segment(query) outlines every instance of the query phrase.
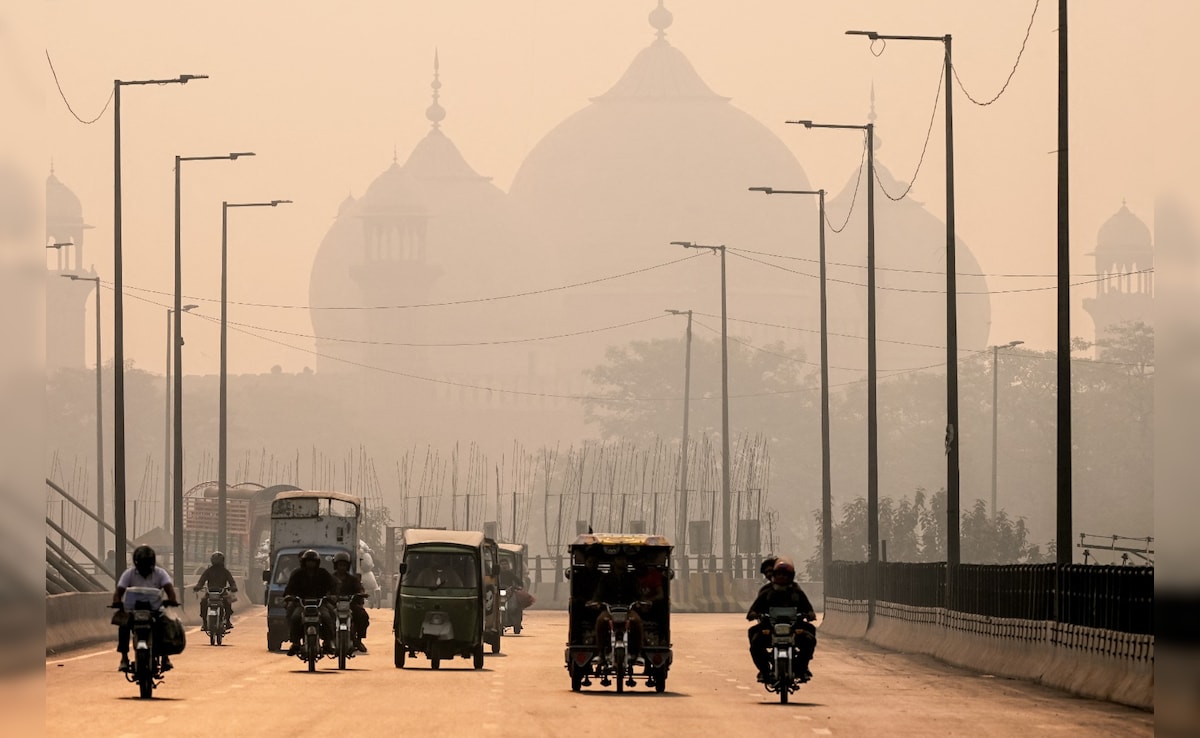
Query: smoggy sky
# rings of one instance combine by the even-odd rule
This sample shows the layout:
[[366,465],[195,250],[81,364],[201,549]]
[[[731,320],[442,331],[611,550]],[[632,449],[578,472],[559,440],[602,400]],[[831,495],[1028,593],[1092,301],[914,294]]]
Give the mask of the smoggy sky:
[[[22,37],[11,24],[2,35],[19,38],[34,63],[24,70],[45,100],[45,158],[39,177],[50,169],[80,197],[88,224],[85,260],[108,282],[113,277],[113,120],[111,107],[92,125],[83,125],[66,107],[38,45],[45,43],[66,99],[79,117],[89,121],[103,110],[115,79],[171,78],[183,73],[211,75],[184,86],[122,88],[126,358],[151,371],[163,371],[165,312],[173,282],[173,157],[255,151],[253,160],[185,163],[183,173],[184,302],[200,303],[199,316],[218,316],[221,201],[295,200],[295,205],[230,212],[230,300],[307,305],[311,260],[346,195],[360,196],[397,154],[401,163],[426,131],[434,52],[439,53],[444,130],[475,170],[506,190],[526,154],[553,127],[610,87],[655,35],[647,20],[656,0],[491,1],[241,2],[109,4],[63,0],[44,4],[45,39]],[[954,86],[957,230],[988,274],[1053,274],[1056,263],[1056,184],[1057,2],[1029,0],[859,0],[855,2],[668,0],[674,21],[666,34],[713,90],[766,125],[793,151],[814,186],[837,192],[858,167],[861,138],[806,131],[783,121],[798,118],[850,124],[866,123],[871,85],[875,88],[880,163],[902,182],[912,178],[933,116],[933,132],[912,196],[941,219],[945,202],[943,108],[932,109],[943,59],[939,43],[890,42],[878,57],[866,39],[842,35],[847,28],[916,35],[953,34],[954,63],[963,87]],[[1157,14],[1120,0],[1073,3],[1070,21],[1072,273],[1090,274],[1097,229],[1124,203],[1151,227],[1157,183],[1171,178],[1176,149],[1195,154],[1195,135],[1180,135],[1193,112],[1186,29],[1198,27],[1200,5],[1156,2]],[[1054,290],[1048,290],[995,296],[991,343],[1022,339],[1031,349],[1052,349],[1055,342]],[[316,364],[312,354],[231,332],[230,372],[296,371]],[[219,356],[216,325],[190,315],[184,322],[187,373],[215,373]],[[241,311],[234,305],[229,319],[310,335],[307,310]],[[1076,289],[1072,334],[1092,338],[1094,326],[1079,305],[1095,288]],[[1002,88],[1017,57],[1036,5],[1029,41],[1005,93],[991,106],[974,105],[963,92],[986,102]],[[996,278],[991,289],[1051,287],[1055,280]],[[104,291],[105,359],[111,359],[111,290]],[[729,182],[730,199],[748,197],[749,185],[791,183]],[[89,317],[86,361],[94,361]],[[312,349],[312,340],[290,338],[288,343]]]

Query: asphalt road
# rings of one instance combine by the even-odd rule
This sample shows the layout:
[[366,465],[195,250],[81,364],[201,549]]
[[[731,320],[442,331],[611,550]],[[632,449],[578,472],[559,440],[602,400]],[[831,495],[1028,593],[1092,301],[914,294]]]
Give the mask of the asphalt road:
[[447,661],[435,672],[424,658],[410,659],[404,670],[393,668],[389,610],[373,610],[368,655],[355,658],[346,672],[338,672],[335,660],[325,658],[311,675],[299,659],[266,652],[263,608],[251,608],[234,620],[237,626],[221,647],[211,647],[196,632],[152,700],[138,700],[137,688],[116,671],[118,657],[110,647],[85,649],[46,660],[46,736],[254,736],[307,735],[544,736],[592,735],[801,736],[1152,736],[1153,714],[1077,697],[1020,681],[994,678],[950,667],[931,658],[896,654],[853,640],[821,639],[812,669],[816,676],[784,705],[757,684],[746,648],[745,620],[737,614],[676,614],[673,620],[675,660],[664,693],[657,694],[640,684],[620,695],[597,684],[573,694],[564,665],[565,612],[529,611],[522,634],[503,638],[501,654],[487,653],[484,670],[476,672],[467,658]]

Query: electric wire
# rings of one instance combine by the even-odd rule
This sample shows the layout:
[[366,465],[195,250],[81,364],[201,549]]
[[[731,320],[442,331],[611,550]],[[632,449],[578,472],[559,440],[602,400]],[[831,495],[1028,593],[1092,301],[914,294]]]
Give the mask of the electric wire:
[[1005,93],[1019,66],[1028,41],[1030,37],[1032,27],[1038,11],[1040,0],[1035,0],[1033,10],[1021,45],[1012,67],[1005,81],[996,95],[986,101],[981,101],[974,98],[963,84],[958,74],[957,67],[951,64],[951,70],[959,87],[970,102],[978,106],[983,107],[993,104]]
[[48,64],[60,96],[68,110],[77,121],[86,125],[94,124],[104,115],[114,98],[116,86],[114,86],[108,99],[99,114],[90,120],[85,120],[78,115],[74,110],[66,96],[61,85],[48,50],[45,51]]

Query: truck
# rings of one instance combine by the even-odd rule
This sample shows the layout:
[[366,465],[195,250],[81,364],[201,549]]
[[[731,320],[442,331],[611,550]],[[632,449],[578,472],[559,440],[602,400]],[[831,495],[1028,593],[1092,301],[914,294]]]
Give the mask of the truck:
[[184,578],[190,580],[209,566],[211,554],[219,550],[225,554],[227,566],[251,600],[258,601],[250,580],[253,571],[253,581],[258,581],[258,572],[268,564],[265,555],[270,526],[270,508],[272,500],[280,492],[300,489],[290,485],[277,485],[266,487],[249,481],[227,486],[226,503],[226,530],[224,543],[219,541],[219,483],[211,481],[197,485],[186,492],[183,501]]
[[271,503],[268,554],[269,568],[263,570],[264,599],[267,609],[267,646],[270,651],[281,651],[283,641],[290,639],[289,625],[283,600],[285,588],[291,575],[299,566],[299,557],[305,550],[313,549],[320,555],[322,567],[333,571],[333,557],[341,551],[350,554],[352,572],[358,570],[360,554],[359,527],[362,503],[358,496],[332,491],[289,490],[277,493]]

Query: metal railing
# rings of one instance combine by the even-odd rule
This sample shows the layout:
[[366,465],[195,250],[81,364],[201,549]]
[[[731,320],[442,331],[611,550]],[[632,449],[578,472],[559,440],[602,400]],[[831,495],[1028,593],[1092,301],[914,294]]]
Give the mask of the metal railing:
[[[1153,567],[1042,564],[1032,565],[960,565],[952,588],[954,601],[949,603],[947,592],[947,566],[945,562],[924,563],[882,562],[878,564],[877,600],[914,607],[934,607],[988,617],[1048,621],[1135,634],[1153,634]],[[872,590],[867,562],[834,561],[825,582],[825,596],[854,601],[867,601]]]

